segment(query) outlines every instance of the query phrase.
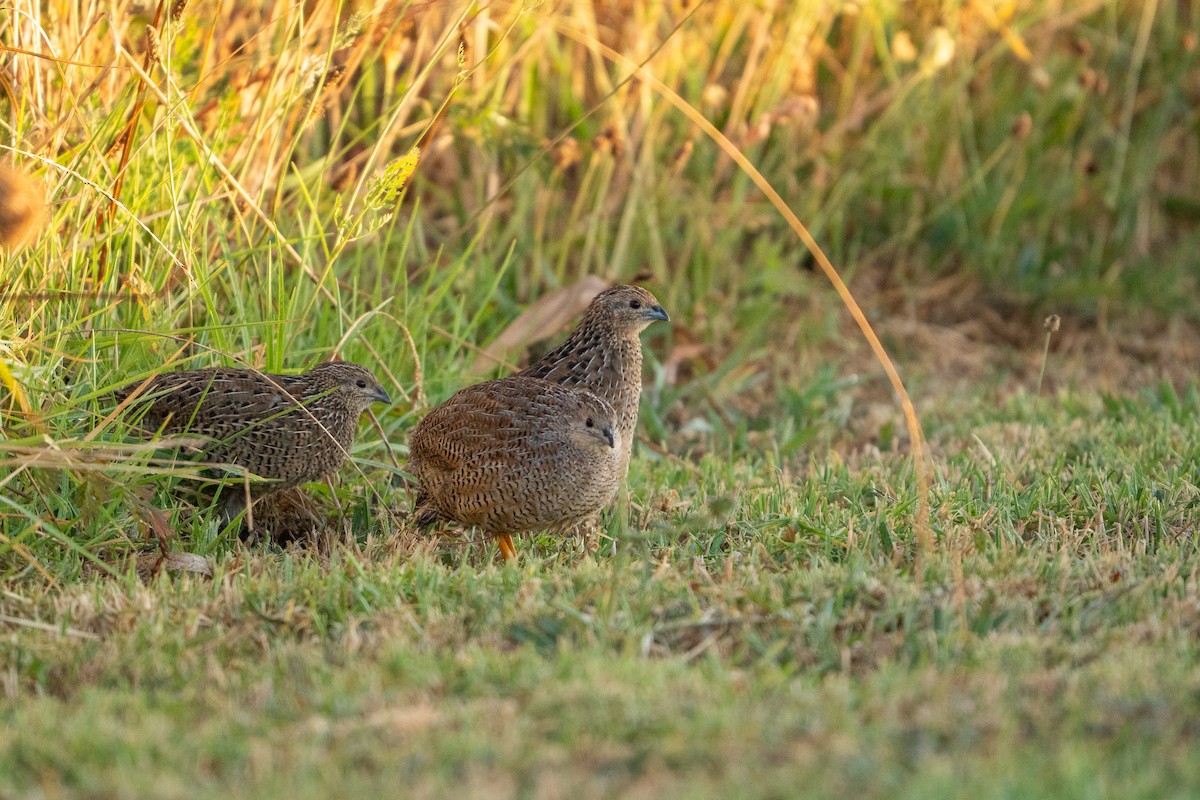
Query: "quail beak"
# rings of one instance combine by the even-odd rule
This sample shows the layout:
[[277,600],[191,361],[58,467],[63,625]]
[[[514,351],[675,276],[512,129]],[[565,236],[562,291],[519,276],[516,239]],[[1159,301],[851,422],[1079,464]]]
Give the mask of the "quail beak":
[[612,428],[605,428],[603,432],[605,438],[611,448],[615,448],[615,436],[614,432]]
[[389,395],[382,386],[377,386],[375,391],[371,395],[373,401],[380,402],[390,405],[392,401]]
[[647,318],[653,321],[660,321],[669,322],[670,318],[668,314],[661,305],[656,304],[649,308],[646,314]]

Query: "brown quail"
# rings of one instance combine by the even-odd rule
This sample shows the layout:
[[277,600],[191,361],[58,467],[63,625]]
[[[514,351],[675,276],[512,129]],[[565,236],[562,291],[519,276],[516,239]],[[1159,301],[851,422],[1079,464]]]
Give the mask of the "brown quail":
[[440,518],[478,527],[495,538],[505,559],[516,556],[511,533],[534,531],[562,532],[600,511],[614,496],[621,478],[621,437],[612,406],[592,393],[525,376],[512,376],[467,387],[433,410],[411,431],[409,464],[419,483],[416,511],[418,524],[427,526]]
[[626,474],[636,427],[642,380],[642,352],[639,334],[653,321],[669,321],[669,316],[651,293],[637,286],[619,285],[598,294],[587,307],[579,324],[563,344],[517,374],[546,379],[565,386],[577,386],[589,390],[612,405],[617,416],[619,437],[621,442],[621,478]]
[[[131,414],[143,434],[195,435],[204,441],[200,448],[203,460],[233,466],[270,481],[251,486],[255,497],[319,479],[337,470],[349,454],[359,416],[374,402],[391,403],[389,396],[371,372],[355,363],[323,362],[300,376],[267,374],[251,370],[220,367],[161,374],[118,390],[115,399],[129,404]],[[228,522],[245,508],[244,492],[238,487],[226,487],[221,509]]]

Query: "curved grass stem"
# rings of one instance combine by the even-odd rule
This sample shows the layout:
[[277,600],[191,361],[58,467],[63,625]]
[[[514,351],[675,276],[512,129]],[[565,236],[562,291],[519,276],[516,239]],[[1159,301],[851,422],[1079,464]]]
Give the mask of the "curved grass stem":
[[930,470],[922,429],[913,403],[894,364],[864,313],[841,277],[808,230],[770,183],[742,151],[692,105],[651,73],[645,64],[640,64],[591,37],[585,37],[567,27],[558,25],[560,32],[600,51],[611,61],[633,69],[637,75],[692,122],[720,147],[754,183],[785,220],[808,249],[854,319],[886,374],[899,400],[912,446],[912,454],[918,494],[914,526],[917,534],[918,554],[917,575],[921,573],[920,558],[932,549],[934,543],[929,516]]

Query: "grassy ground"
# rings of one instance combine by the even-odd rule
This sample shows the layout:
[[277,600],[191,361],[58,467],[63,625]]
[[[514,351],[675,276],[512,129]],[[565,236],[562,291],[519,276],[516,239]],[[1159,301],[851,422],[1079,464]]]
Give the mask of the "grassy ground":
[[[85,796],[322,796],[405,785],[416,795],[794,796],[931,797],[1187,797],[1197,786],[1198,737],[1196,483],[1200,403],[1171,396],[1030,416],[1028,408],[1006,407],[1003,420],[934,436],[945,456],[934,499],[942,544],[917,575],[912,568],[904,498],[913,495],[908,466],[895,457],[814,464],[801,475],[785,475],[769,455],[708,456],[689,469],[642,457],[633,468],[635,534],[587,555],[547,538],[522,542],[520,565],[498,565],[483,550],[377,534],[327,553],[246,549],[217,557],[214,579],[165,575],[146,587],[134,576],[71,583],[58,590],[27,581],[4,595],[6,725],[0,735],[0,791],[6,794],[76,792]],[[962,552],[961,582],[946,551]]]
[[[596,3],[287,6],[264,12],[207,3],[101,10],[51,0],[38,12],[0,13],[3,146],[48,186],[51,203],[40,238],[0,260],[0,797],[320,797],[403,788],[413,796],[1193,797],[1200,789],[1200,585],[1195,530],[1200,442],[1194,259],[1198,213],[1196,14],[1179,3],[890,4]],[[542,297],[570,316],[569,289],[586,275],[645,283],[674,320],[647,331],[647,384],[629,488],[595,544],[526,536],[518,564],[500,565],[489,542],[419,536],[406,522],[405,433],[433,403],[496,367],[480,354]],[[124,440],[106,392],[160,368],[221,363],[293,370],[336,352],[374,368],[398,402],[365,428],[340,480],[309,492],[331,525],[308,545],[245,544],[175,498],[176,474]],[[921,553],[915,529],[918,494],[906,431],[887,382],[805,251],[745,176],[632,66],[641,62],[759,166],[842,269],[907,379],[931,446],[933,549]],[[132,558],[155,550],[155,526],[173,550],[205,557],[213,576],[168,570],[147,581]],[[563,332],[555,327],[503,356],[518,363]],[[1046,313],[1062,313],[1062,328],[1046,338]]]

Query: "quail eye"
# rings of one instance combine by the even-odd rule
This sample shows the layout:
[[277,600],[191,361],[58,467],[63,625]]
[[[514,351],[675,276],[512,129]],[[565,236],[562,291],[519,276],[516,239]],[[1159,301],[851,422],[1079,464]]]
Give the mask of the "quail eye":
[[592,418],[588,417],[585,422],[586,426],[590,428],[594,427],[594,422]]
[[365,389],[368,386],[365,379],[359,378],[361,379],[356,380],[356,387]]
[[639,309],[641,306],[641,302],[638,300],[631,300],[629,304],[630,308],[635,309]]

